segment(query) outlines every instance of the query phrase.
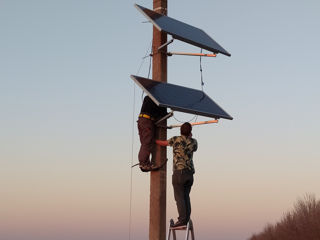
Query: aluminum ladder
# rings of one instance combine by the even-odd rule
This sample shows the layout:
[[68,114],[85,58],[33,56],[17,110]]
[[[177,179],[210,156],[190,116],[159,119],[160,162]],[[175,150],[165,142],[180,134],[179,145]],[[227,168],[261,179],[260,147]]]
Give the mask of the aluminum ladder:
[[176,240],[176,231],[179,230],[185,230],[186,232],[185,240],[189,240],[189,234],[191,231],[191,239],[194,240],[195,240],[194,234],[194,230],[192,220],[190,219],[187,224],[186,226],[174,227],[172,227],[174,223],[173,219],[171,219],[170,222],[168,232],[168,236],[167,240],[170,240],[171,236],[171,234],[172,232],[173,240]]

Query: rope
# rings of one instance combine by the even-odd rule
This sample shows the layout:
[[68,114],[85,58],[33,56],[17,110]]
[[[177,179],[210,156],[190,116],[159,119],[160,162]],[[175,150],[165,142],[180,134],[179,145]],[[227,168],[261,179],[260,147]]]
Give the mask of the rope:
[[[133,164],[134,143],[134,127],[135,109],[135,85],[133,82],[134,87],[133,92],[133,103],[132,120],[132,126],[131,147],[131,162],[130,166],[134,165]],[[130,192],[129,215],[129,232],[128,239],[131,240],[131,235],[132,217],[132,182],[133,171],[131,167],[130,170]]]
[[[131,155],[130,174],[130,187],[129,206],[129,218],[128,235],[128,239],[131,240],[131,236],[132,218],[132,204],[133,180],[133,169],[131,166],[133,165],[134,153],[134,133],[135,113],[135,105],[136,91],[136,87],[134,82],[133,85],[133,95],[132,108],[133,108],[132,112],[132,116],[131,143]],[[148,79],[149,77],[151,66],[151,54],[147,55],[147,54],[151,48],[152,44],[152,40],[149,47],[148,47],[146,52],[143,58],[137,71],[136,75],[138,75],[141,69],[146,58],[147,57],[149,56],[150,57],[148,73]]]
[[[148,54],[150,47],[151,49],[152,42],[151,40],[150,45],[147,49],[145,54],[144,55],[144,56],[141,61],[140,65],[137,71],[136,75],[138,75],[144,62],[147,57],[150,57],[151,59],[151,54]],[[150,73],[150,65],[149,67],[149,70],[148,77]]]

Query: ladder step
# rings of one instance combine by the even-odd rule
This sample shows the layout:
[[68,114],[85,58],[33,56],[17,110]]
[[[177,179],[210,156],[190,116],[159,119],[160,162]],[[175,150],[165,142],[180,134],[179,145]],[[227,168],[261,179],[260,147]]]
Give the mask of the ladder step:
[[171,227],[168,229],[175,230],[186,230],[187,228],[186,224],[185,226]]

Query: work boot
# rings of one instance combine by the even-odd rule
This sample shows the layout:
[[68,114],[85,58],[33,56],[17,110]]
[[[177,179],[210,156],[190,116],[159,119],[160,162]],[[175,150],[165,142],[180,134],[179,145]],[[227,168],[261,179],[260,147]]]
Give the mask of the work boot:
[[178,220],[178,221],[171,226],[173,228],[182,227],[186,227],[187,223],[183,222],[182,222]]
[[139,165],[139,166],[142,172],[148,172],[152,170],[151,166],[149,165],[151,164],[142,163],[140,164]]

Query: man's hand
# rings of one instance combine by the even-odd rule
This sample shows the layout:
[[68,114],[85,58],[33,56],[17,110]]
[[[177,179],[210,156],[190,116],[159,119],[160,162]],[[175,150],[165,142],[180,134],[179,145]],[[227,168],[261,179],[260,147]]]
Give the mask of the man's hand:
[[169,145],[168,141],[166,140],[158,140],[154,141],[157,142],[155,143],[161,146],[165,146],[165,147]]

